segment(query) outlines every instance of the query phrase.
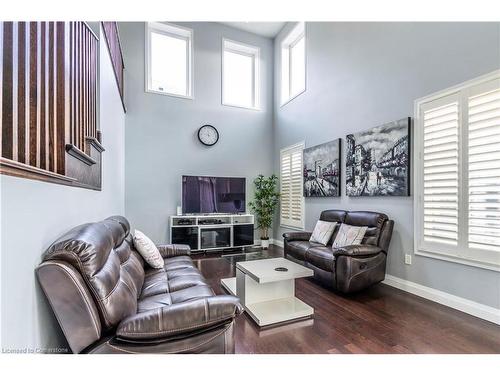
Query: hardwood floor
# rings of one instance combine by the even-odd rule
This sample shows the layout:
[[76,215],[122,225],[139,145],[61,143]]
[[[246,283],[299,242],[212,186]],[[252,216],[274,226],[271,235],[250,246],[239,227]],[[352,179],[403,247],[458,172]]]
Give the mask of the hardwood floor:
[[[314,318],[261,330],[245,313],[237,318],[235,334],[236,344],[236,353],[370,353],[500,353],[500,326],[394,288],[383,284],[376,285],[367,291],[348,296],[338,294],[321,286],[310,279],[298,279],[296,283],[296,296],[313,307],[315,311]],[[217,294],[226,294],[220,285],[220,278],[235,276],[234,266],[227,259],[221,258],[219,254],[193,256],[194,260]],[[277,255],[282,255],[282,249],[274,246],[269,250]]]

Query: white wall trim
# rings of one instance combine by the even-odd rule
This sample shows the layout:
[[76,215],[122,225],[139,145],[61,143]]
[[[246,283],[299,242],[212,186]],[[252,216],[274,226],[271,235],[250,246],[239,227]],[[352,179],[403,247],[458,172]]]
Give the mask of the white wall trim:
[[490,306],[482,304],[451,294],[428,287],[387,274],[383,283],[396,288],[449,307],[494,323],[500,325],[500,310]]
[[283,248],[284,246],[284,244],[282,240],[275,239],[271,239],[271,242],[270,243],[278,246]]
[[[277,245],[278,246],[282,247],[284,246],[283,241],[271,238],[269,240],[269,244]],[[261,242],[261,240],[260,239],[256,239],[254,242],[254,245],[260,246]]]

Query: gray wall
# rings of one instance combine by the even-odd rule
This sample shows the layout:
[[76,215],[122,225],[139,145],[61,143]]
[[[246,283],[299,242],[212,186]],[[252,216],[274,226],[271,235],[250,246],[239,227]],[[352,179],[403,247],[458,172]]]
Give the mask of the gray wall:
[[[265,38],[216,23],[181,23],[194,30],[193,42],[194,48],[194,99],[191,100],[144,92],[144,23],[120,23],[119,28],[124,52],[127,114],[126,123],[126,213],[133,226],[148,234],[155,241],[169,241],[168,216],[176,213],[176,206],[180,204],[182,174],[205,175],[240,176],[247,178],[247,192],[253,192],[252,180],[259,174],[272,174],[272,169],[273,53],[273,41]],[[223,37],[257,46],[261,48],[261,111],[230,107],[221,105],[221,46]],[[197,128],[207,123],[216,126],[220,133],[220,141],[214,147],[204,147],[197,139]]]
[[[305,139],[307,148],[339,137],[345,139],[346,134],[363,130],[408,116],[413,117],[413,104],[415,99],[500,68],[500,23],[307,23],[307,91],[283,107],[279,107],[279,73],[275,76],[274,158],[275,171],[279,170],[279,149]],[[322,210],[334,208],[353,210],[373,210],[387,213],[396,222],[388,259],[388,274],[494,307],[500,308],[500,278],[497,272],[419,256],[413,256],[413,265],[404,265],[404,253],[413,253],[413,197],[368,197],[350,198],[345,196],[345,186],[342,186],[342,198],[306,198],[306,229],[312,229]],[[280,58],[280,42],[293,25],[289,23],[275,39],[275,71],[279,72]],[[277,227],[274,238],[280,238],[285,229]]]
[[124,172],[125,118],[121,104],[106,45],[103,41],[100,45],[100,124],[103,135],[103,144],[106,150],[103,154],[103,179],[102,192],[0,175],[1,201],[1,349],[32,349],[61,347],[66,345],[59,327],[35,279],[34,269],[40,262],[40,255],[57,237],[69,229],[84,222],[100,220],[112,214],[124,214]]

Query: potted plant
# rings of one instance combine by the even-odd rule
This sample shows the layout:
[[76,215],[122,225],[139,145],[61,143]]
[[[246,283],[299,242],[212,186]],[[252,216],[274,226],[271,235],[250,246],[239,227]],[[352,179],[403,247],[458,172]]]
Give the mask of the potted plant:
[[265,177],[261,174],[254,180],[255,192],[254,200],[249,203],[249,207],[256,216],[257,227],[261,232],[261,246],[263,249],[267,249],[269,245],[269,229],[271,228],[275,210],[279,202],[280,193],[277,190],[278,177],[274,174],[269,177]]

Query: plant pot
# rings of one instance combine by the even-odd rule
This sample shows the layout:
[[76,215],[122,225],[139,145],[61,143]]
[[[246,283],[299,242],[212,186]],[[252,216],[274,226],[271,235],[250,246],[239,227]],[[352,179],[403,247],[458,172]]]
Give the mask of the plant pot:
[[262,249],[268,249],[269,245],[269,239],[261,239],[261,245]]

